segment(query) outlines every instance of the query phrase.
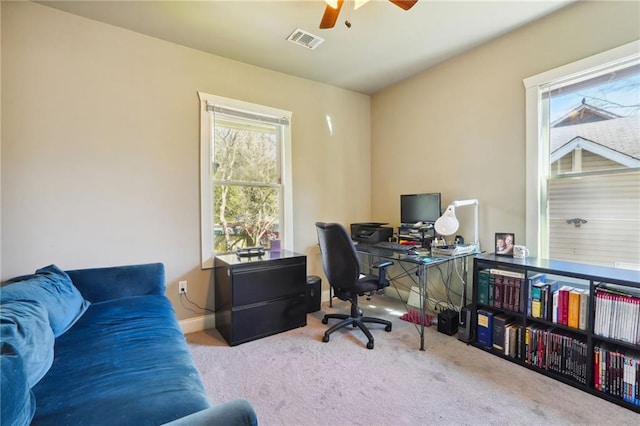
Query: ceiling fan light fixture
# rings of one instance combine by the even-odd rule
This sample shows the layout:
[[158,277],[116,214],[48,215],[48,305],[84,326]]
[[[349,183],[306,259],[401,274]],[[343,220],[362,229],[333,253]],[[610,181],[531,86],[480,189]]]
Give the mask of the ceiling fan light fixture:
[[354,10],[356,10],[360,8],[362,6],[369,2],[371,0],[354,0]]
[[[327,5],[323,14],[319,27],[321,29],[328,29],[334,27],[341,9],[345,1],[346,0],[325,0]],[[418,0],[389,0],[390,2],[406,11],[413,7]],[[371,0],[353,0],[354,4],[354,10],[359,8]],[[345,23],[346,27],[350,27],[350,23],[347,19]]]

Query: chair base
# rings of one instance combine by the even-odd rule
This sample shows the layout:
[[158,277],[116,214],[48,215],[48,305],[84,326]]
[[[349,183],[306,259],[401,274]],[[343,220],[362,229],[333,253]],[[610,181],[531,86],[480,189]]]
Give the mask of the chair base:
[[328,342],[330,334],[337,330],[350,325],[361,329],[368,339],[367,348],[372,350],[374,347],[374,339],[371,333],[365,324],[366,323],[375,323],[385,325],[385,331],[389,333],[392,329],[392,324],[390,321],[382,319],[370,317],[361,317],[359,316],[355,317],[344,314],[326,314],[322,320],[322,324],[327,324],[329,319],[341,319],[342,321],[334,325],[325,332],[323,338],[323,342]]

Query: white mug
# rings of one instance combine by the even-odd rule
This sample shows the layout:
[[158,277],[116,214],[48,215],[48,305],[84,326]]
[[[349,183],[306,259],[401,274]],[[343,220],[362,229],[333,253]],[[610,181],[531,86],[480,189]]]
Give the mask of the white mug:
[[529,254],[529,250],[525,247],[527,246],[518,245],[514,245],[513,248],[513,257],[516,258],[524,258],[528,256]]

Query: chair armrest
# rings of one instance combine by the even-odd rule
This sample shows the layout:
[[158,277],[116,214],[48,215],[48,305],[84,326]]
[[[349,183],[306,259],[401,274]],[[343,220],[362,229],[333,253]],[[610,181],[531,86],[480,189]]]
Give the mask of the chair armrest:
[[394,262],[390,260],[384,260],[375,263],[371,265],[373,268],[380,269],[385,269],[390,266],[394,264]]
[[236,426],[257,426],[258,424],[256,413],[251,405],[247,400],[241,399],[237,399],[231,401],[215,405],[211,407],[173,421],[165,424],[165,426],[227,426],[231,425]]
[[379,288],[388,287],[390,284],[389,280],[386,277],[386,269],[390,266],[394,264],[394,262],[390,260],[382,260],[371,265],[372,268],[379,269],[378,276],[378,282]]

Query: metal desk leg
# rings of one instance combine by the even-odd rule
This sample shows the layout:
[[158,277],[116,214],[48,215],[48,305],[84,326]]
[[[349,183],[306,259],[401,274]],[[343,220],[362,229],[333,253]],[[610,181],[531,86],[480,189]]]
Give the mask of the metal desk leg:
[[[463,286],[463,300],[462,307],[468,306],[467,305],[467,283],[468,279],[467,262],[468,256],[467,258],[466,256],[462,258],[463,266],[463,272],[462,276],[463,278],[462,282]],[[455,268],[455,263],[454,266]]]
[[427,295],[427,269],[424,265],[420,265],[417,269],[419,287],[420,295],[420,325],[420,350],[423,351],[425,350],[424,345],[424,335],[425,327],[424,323],[426,319]]

